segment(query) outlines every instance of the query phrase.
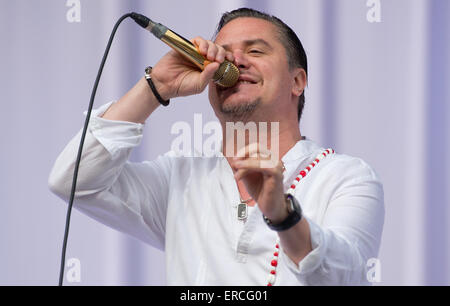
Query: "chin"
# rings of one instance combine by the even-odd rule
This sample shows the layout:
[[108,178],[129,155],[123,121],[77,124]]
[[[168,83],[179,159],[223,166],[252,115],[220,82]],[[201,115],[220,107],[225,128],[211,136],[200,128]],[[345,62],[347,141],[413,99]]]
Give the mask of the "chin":
[[258,96],[253,93],[241,91],[242,90],[235,90],[219,96],[222,105],[232,105],[245,104],[252,103],[255,101],[260,99]]
[[231,88],[223,89],[215,87],[213,91],[210,86],[210,93],[209,97],[213,105],[216,105],[217,110],[223,115],[234,118],[251,115],[256,108],[261,104],[261,99],[258,92],[254,92],[254,88],[250,87],[250,85],[243,84],[239,84],[236,86]]
[[248,116],[252,114],[256,110],[260,104],[260,99],[249,99],[247,96],[246,98],[225,100],[224,102],[220,104],[220,110],[223,115],[227,115],[233,117],[237,117]]

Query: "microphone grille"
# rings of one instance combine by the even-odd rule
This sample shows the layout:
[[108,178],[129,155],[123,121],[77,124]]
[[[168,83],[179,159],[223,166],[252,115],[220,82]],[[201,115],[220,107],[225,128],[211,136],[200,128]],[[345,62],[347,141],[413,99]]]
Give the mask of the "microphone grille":
[[224,61],[219,67],[217,71],[215,73],[213,77],[213,79],[217,85],[224,87],[230,87],[234,86],[237,82],[240,74],[238,68],[232,63],[228,61]]

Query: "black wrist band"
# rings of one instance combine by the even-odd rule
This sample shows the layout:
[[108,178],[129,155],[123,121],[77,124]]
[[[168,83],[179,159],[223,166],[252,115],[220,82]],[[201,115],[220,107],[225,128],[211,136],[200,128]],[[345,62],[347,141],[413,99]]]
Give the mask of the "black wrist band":
[[170,98],[169,100],[165,100],[161,97],[156,88],[151,78],[151,74],[152,68],[153,67],[149,66],[145,68],[145,77],[154,95],[162,106],[168,106],[170,101]]

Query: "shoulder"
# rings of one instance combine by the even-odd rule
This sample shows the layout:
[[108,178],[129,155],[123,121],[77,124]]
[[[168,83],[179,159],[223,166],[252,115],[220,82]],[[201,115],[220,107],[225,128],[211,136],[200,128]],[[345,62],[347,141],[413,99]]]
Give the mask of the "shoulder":
[[324,207],[328,207],[331,203],[348,205],[354,207],[373,207],[377,213],[384,213],[384,192],[383,185],[380,178],[372,167],[365,161],[362,158],[350,156],[345,154],[336,154],[336,153],[320,162],[316,169],[316,175],[312,176],[308,187],[309,192],[318,196],[319,200],[323,200]]
[[362,158],[350,156],[345,154],[334,154],[323,164],[323,168],[329,171],[335,175],[339,177],[352,179],[361,178],[380,180],[379,176],[373,168],[365,161]]
[[317,168],[318,168],[314,179],[312,179],[312,183],[317,186],[324,192],[328,191],[332,194],[339,194],[357,190],[364,193],[377,195],[377,197],[381,197],[384,194],[382,181],[374,169],[365,161],[362,158],[336,153],[321,161]]

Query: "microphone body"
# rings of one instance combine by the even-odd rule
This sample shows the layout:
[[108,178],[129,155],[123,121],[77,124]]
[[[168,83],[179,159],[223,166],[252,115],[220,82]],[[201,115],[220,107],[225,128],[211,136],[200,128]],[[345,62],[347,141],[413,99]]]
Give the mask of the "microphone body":
[[[135,13],[131,13],[131,17],[141,26],[152,33],[152,34],[178,52],[202,70],[210,63],[205,57],[200,54],[195,45],[186,39],[159,23],[155,23],[145,16]],[[213,77],[215,83],[223,87],[231,87],[235,85],[239,77],[239,71],[237,67],[226,59],[219,67]]]

